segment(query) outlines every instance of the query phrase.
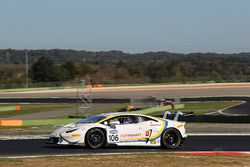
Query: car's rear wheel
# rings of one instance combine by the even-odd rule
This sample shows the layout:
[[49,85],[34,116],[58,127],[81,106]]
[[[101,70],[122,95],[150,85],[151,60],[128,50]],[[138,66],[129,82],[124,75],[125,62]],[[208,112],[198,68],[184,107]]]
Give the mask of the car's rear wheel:
[[168,129],[166,130],[165,130],[162,136],[161,145],[166,148],[173,149],[177,148],[181,143],[182,137],[181,139],[181,135],[178,130],[174,129]]
[[100,148],[105,145],[106,141],[105,136],[105,134],[103,130],[96,128],[92,128],[94,129],[91,129],[87,132],[85,140],[86,140],[86,146],[90,148]]

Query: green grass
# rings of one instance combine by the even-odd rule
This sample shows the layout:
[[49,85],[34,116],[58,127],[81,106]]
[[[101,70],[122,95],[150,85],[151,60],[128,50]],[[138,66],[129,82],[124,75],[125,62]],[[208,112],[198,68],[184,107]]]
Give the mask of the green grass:
[[[207,113],[214,112],[221,109],[237,104],[240,104],[240,102],[234,101],[224,101],[220,102],[194,102],[184,103],[185,107],[177,109],[179,111],[192,111],[197,115],[203,115]],[[20,111],[16,111],[0,112],[0,117],[6,116],[13,116],[19,114],[24,114],[47,111],[47,112],[60,109],[64,109],[67,107],[73,107],[76,105],[74,104],[23,104],[21,105],[23,109]],[[24,126],[56,126],[66,124],[80,120],[78,119],[68,119],[67,117],[63,116],[62,117],[58,117],[55,119],[32,120],[25,120],[24,122]],[[135,113],[139,113],[153,115],[153,116],[162,114],[167,110],[171,111],[175,111],[176,110],[172,110],[168,107],[155,107],[152,109],[147,109],[139,111],[135,111]],[[118,105],[113,105],[109,108],[105,109],[94,110],[88,113],[88,116],[96,115],[101,113],[114,112],[126,107],[126,104],[116,104]]]
[[[15,108],[16,105],[22,106],[20,111],[13,110],[5,111],[0,111],[0,118],[5,118],[19,115],[36,113],[41,112],[49,112],[58,110],[63,109],[71,108],[75,110],[76,104],[49,104],[33,103],[31,104],[0,104],[0,108],[10,107],[12,106]],[[87,113],[87,116],[97,115],[97,114],[109,112],[113,112],[123,109],[121,108],[126,108],[127,104],[114,104],[116,105],[111,105],[110,107],[106,109],[102,109],[92,110]],[[55,117],[56,118],[64,119],[69,117],[67,116],[69,115],[65,115],[61,116]]]
[[1,106],[0,108],[0,112],[11,111],[15,110],[16,108],[16,106]]
[[[9,132],[8,133],[12,131],[21,132],[21,135],[24,131],[31,130],[41,130],[48,131],[46,130],[52,131],[54,130],[59,126],[55,125],[49,124],[51,125],[42,125],[38,126],[36,125],[16,126],[0,126],[0,130],[2,133],[0,133],[0,136],[4,134],[3,133],[5,131]],[[32,122],[29,123],[29,122],[26,124],[31,124]],[[13,134],[16,135],[18,136],[18,134]],[[63,123],[64,124],[59,124],[61,125],[65,124]]]
[[81,120],[79,119],[43,119],[41,120],[25,120],[24,122],[24,126],[47,126],[49,125],[58,126],[67,124]]
[[41,87],[39,88],[17,88],[3,89],[0,90],[0,93],[11,92],[21,92],[36,91],[51,90],[57,89],[68,88],[72,88],[70,87]]
[[1,111],[0,114],[0,118],[4,118],[19,115],[28,114],[42,112],[48,112],[56,110],[68,108],[72,108],[75,107],[75,104],[39,104],[35,103],[33,104],[0,104],[0,107],[12,106],[16,106],[17,105],[21,106],[21,110],[19,111],[14,110],[6,111]]
[[[238,104],[241,102],[226,101],[222,101],[224,102],[200,102],[184,103],[185,107],[183,109],[181,105],[178,107],[178,111],[192,111],[197,115],[203,115],[207,113],[216,111],[232,105]],[[79,120],[80,119],[69,119],[61,117],[61,119],[54,119],[34,120],[26,120],[24,124],[26,126],[34,126],[39,125],[37,126],[46,125],[60,125],[65,124]],[[175,111],[175,109],[173,110],[168,106],[158,106],[160,107],[155,107],[138,111],[135,111],[135,113],[145,114],[152,115],[159,115],[163,114],[167,110],[171,111]],[[115,105],[111,107],[113,108],[101,110],[93,110],[90,114],[89,116],[100,114],[102,113],[113,112],[125,107],[127,105],[123,104],[121,105]]]
[[112,107],[108,109],[103,109],[93,110],[90,115],[95,115],[103,113],[114,112],[118,111],[127,107],[127,104],[115,104],[117,105],[112,105]]
[[[75,118],[77,119],[70,119],[64,116],[60,116],[62,117],[57,117],[53,119],[49,119],[35,120],[25,120],[24,122],[24,126],[40,126],[53,125],[57,126],[70,123],[73,122],[75,122],[81,119]],[[88,114],[88,116],[98,115],[98,114],[110,112],[114,112],[126,107],[128,105],[122,104],[116,104],[118,105],[113,105],[108,109],[102,109],[90,111]]]
[[[190,102],[184,103],[185,107],[177,110],[180,111],[192,111],[196,114],[194,115],[203,115],[208,113],[217,111],[233,105],[239,104],[242,102],[236,101],[220,101],[218,102]],[[162,111],[158,111],[150,114],[151,115],[160,115],[164,113]],[[177,111],[174,109],[172,110],[168,110],[171,111]]]
[[[141,114],[151,115],[151,114],[156,112],[163,113],[166,111],[171,110],[172,110],[172,107],[170,106],[157,106],[155,107],[144,109],[137,111],[136,112],[136,113]],[[175,104],[175,109],[182,109],[184,108],[184,104],[177,104],[176,106]]]
[[[128,104],[114,104],[116,105],[112,105],[110,108],[104,109],[97,109],[88,111],[87,113],[82,115],[83,117],[86,116],[92,116],[104,113],[115,112],[126,108]],[[54,117],[54,119],[65,119],[69,117],[66,115],[62,116]]]

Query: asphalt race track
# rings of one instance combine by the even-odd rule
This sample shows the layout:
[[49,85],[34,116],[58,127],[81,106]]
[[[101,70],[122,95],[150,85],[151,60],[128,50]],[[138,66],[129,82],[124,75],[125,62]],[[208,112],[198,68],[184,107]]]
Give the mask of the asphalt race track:
[[[183,147],[173,150],[150,147],[108,147],[101,149],[94,150],[83,147],[69,146],[59,146],[46,144],[47,140],[43,139],[17,140],[0,140],[0,157],[31,156],[47,155],[96,154],[121,153],[156,152],[170,152],[177,151],[175,152],[192,151],[250,151],[250,135],[242,136],[241,135],[235,136],[217,136],[189,136]],[[140,97],[153,96],[161,98],[182,97],[181,101],[185,102],[190,101],[233,101],[231,100],[245,101],[246,103],[224,110],[223,113],[232,114],[243,114],[250,115],[250,84],[245,84],[247,85],[231,86],[222,87],[223,85],[213,87],[209,86],[205,86],[188,88],[184,87],[178,88],[170,88],[167,86],[163,88],[144,88],[140,90],[134,89],[115,90],[95,91],[93,92],[94,103],[128,103],[130,97]],[[0,103],[13,102],[11,103],[26,102],[38,102],[43,103],[54,102],[75,102],[75,90],[67,92],[56,91],[39,93],[38,92],[30,93],[0,93]],[[206,97],[208,96],[229,96],[227,97]],[[239,95],[245,96],[247,97],[239,97]],[[51,97],[61,97],[59,98],[49,98]],[[182,98],[184,97],[194,97],[192,98]],[[195,98],[205,96],[207,96],[202,98]],[[40,98],[33,98],[38,97]]]
[[156,152],[162,152],[185,151],[250,151],[250,136],[189,136],[185,143],[185,145],[180,148],[174,150],[164,149],[159,147],[155,148],[149,147],[108,147],[100,149],[88,149],[84,147],[72,146],[58,146],[46,144],[47,140],[43,139],[21,140],[0,140],[0,157],[26,156],[50,155],[87,154],[92,154],[121,153]]
[[[201,84],[165,85],[140,86],[131,86],[113,87],[95,88],[89,91],[87,90],[93,98],[106,98],[111,99],[120,98],[118,99],[125,98],[137,98],[149,96],[153,96],[161,98],[172,97],[199,97],[208,96],[212,97],[219,96],[250,96],[250,83],[217,83],[215,84]],[[0,93],[0,98],[13,97],[17,97],[21,98],[34,97],[76,97],[76,89],[61,89],[56,90],[33,91],[29,92],[5,92]]]
[[186,100],[187,102],[194,101],[240,101],[244,102],[242,104],[231,107],[224,110],[223,109],[223,113],[228,115],[235,116],[241,116],[239,115],[249,116],[250,114],[250,97],[205,97],[203,98],[182,98],[181,100],[185,102]]

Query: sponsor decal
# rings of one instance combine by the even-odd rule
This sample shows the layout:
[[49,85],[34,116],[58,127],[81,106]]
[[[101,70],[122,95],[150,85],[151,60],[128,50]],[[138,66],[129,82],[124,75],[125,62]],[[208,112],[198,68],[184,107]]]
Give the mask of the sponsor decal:
[[147,136],[151,136],[152,130],[152,129],[148,130],[147,130],[145,135]]
[[141,133],[136,133],[132,134],[122,134],[121,137],[140,137],[141,135]]
[[156,141],[154,140],[149,142],[152,144],[156,144]]
[[150,129],[148,131],[147,129],[145,136],[146,136],[150,137],[152,135],[152,131],[154,130]]
[[78,137],[82,135],[79,134],[71,134],[72,137]]
[[184,124],[180,124],[176,127],[179,128],[180,128],[184,126]]
[[118,132],[118,130],[113,129],[115,130],[110,130],[110,134],[117,134]]
[[119,139],[118,135],[109,135],[109,141],[113,142],[118,141],[119,141]]
[[147,144],[149,140],[151,135],[152,135],[152,129],[148,129],[150,130],[147,130],[145,136],[147,137],[146,142]]

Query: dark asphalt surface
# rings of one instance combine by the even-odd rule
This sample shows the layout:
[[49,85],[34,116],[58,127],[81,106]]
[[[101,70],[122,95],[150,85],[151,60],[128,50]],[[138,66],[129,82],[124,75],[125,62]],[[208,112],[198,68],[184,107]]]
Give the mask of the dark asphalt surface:
[[[162,98],[169,97],[194,97],[217,96],[249,96],[250,94],[250,86],[241,87],[243,86],[235,87],[226,86],[220,87],[214,87],[214,88],[209,86],[205,87],[199,87],[195,86],[197,87],[178,89],[164,89],[155,87],[154,89],[143,89],[145,90],[135,89],[122,90],[117,89],[114,91],[109,90],[105,91],[97,91],[95,90],[91,91],[91,96],[94,98],[137,98],[149,96],[154,96]],[[0,93],[0,97],[17,97],[21,98],[28,97],[42,97],[46,98],[51,97],[76,97],[76,90],[73,90],[69,92],[66,92],[62,90],[61,92],[38,92],[34,93],[30,92],[18,93]]]
[[61,146],[57,146],[46,144],[47,140],[43,139],[23,140],[6,140],[0,141],[0,157],[14,156],[45,155],[52,155],[75,154],[84,154],[107,153],[119,153],[142,152],[161,152],[184,151],[250,151],[250,136],[189,136],[185,143],[185,145],[180,148],[172,150],[168,149],[163,149],[159,147],[155,148],[149,147],[108,147],[100,149],[88,149],[84,147]]
[[229,108],[223,111],[223,113],[229,114],[246,115],[250,116],[250,97],[205,97],[203,98],[182,98],[180,99],[184,102],[187,101],[243,101],[246,103],[232,107]]

